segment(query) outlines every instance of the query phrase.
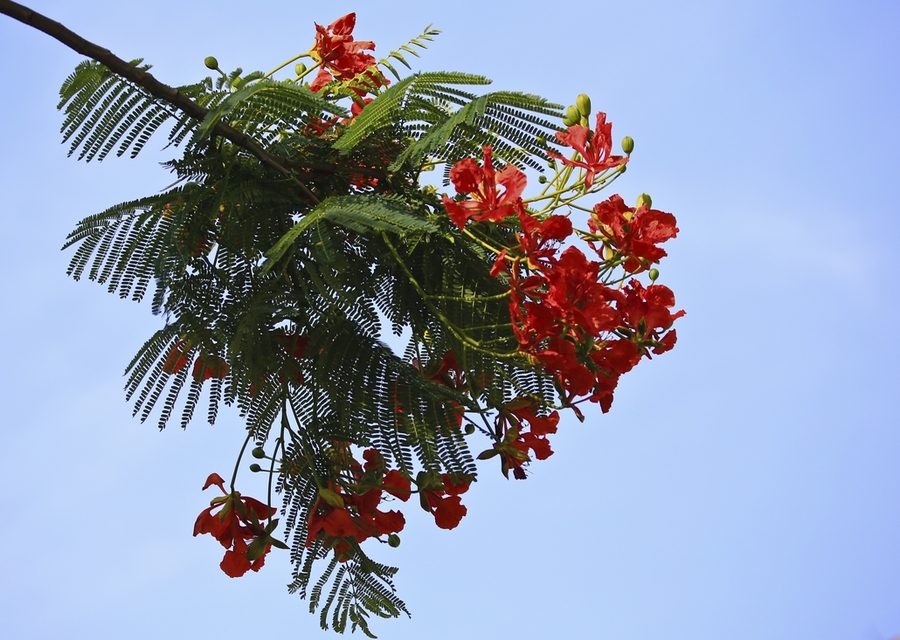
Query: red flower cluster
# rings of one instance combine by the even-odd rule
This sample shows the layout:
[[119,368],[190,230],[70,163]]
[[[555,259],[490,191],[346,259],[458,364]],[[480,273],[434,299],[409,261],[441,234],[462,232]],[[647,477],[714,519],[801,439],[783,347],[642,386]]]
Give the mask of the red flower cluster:
[[[605,246],[611,250],[614,256],[621,256],[625,258],[624,269],[632,274],[649,268],[650,264],[657,263],[668,254],[656,245],[675,237],[679,230],[676,226],[676,220],[672,214],[651,209],[643,198],[638,208],[628,207],[617,193],[605,201],[595,205],[588,224],[590,230],[603,240]],[[592,244],[592,248],[599,253],[599,249]]]
[[318,499],[309,515],[306,546],[310,546],[315,539],[322,539],[326,546],[333,548],[338,559],[343,562],[352,557],[353,551],[349,541],[362,542],[368,538],[397,533],[405,527],[405,518],[400,511],[380,511],[378,507],[385,491],[403,501],[410,499],[411,484],[398,470],[385,471],[385,460],[375,449],[368,449],[362,454],[367,463],[360,469],[357,462],[359,480],[365,479],[378,485],[360,484],[367,488],[358,494],[344,493],[340,487],[335,485],[320,490]]
[[[674,345],[676,334],[668,329],[684,312],[669,312],[675,301],[671,290],[661,285],[652,285],[646,289],[636,280],[621,290],[602,283],[602,276],[610,261],[589,260],[578,247],[570,246],[559,254],[559,245],[573,233],[571,222],[565,216],[550,216],[542,221],[530,215],[519,199],[514,206],[522,231],[516,234],[517,246],[499,252],[491,272],[495,277],[504,273],[510,285],[510,312],[519,349],[556,378],[566,403],[572,404],[580,398],[599,403],[604,413],[610,409],[613,392],[620,376],[631,369],[643,356],[666,351]],[[666,254],[655,245],[677,234],[673,215],[642,206],[636,210],[620,206],[621,198],[615,196],[596,207],[590,222],[591,228],[613,254],[612,263],[623,255],[627,270],[635,272]],[[506,463],[515,468],[516,455],[507,450]],[[519,441],[517,435],[506,446]],[[619,345],[623,341],[631,342],[631,346]]]
[[458,477],[448,474],[442,474],[440,486],[427,487],[425,482],[420,488],[420,501],[422,508],[433,515],[437,526],[444,529],[452,529],[456,527],[467,513],[467,508],[462,504],[459,496],[468,490],[471,479]]
[[[212,500],[212,506],[202,512],[196,520],[193,536],[210,533],[227,551],[219,567],[230,577],[241,577],[249,570],[257,571],[263,566],[266,555],[273,545],[286,549],[284,543],[272,538],[271,534],[277,524],[277,520],[273,520],[265,527],[260,523],[260,519],[269,518],[277,511],[253,498],[241,496],[238,492],[226,493],[223,480],[218,474],[212,473],[203,486],[203,491],[213,485],[219,486],[225,496]],[[220,511],[212,513],[218,507]]]
[[539,461],[549,458],[553,453],[546,435],[556,433],[559,420],[559,413],[555,410],[547,416],[536,416],[538,405],[530,399],[521,397],[508,402],[501,410],[497,420],[498,434],[502,434],[502,439],[490,449],[479,454],[479,459],[488,459],[497,455],[501,455],[501,469],[504,475],[508,477],[508,471],[512,467],[515,479],[526,479],[524,465],[532,460],[529,455],[529,449]]
[[606,113],[598,112],[596,116],[596,126],[593,132],[586,127],[579,125],[570,126],[566,132],[557,132],[556,137],[559,142],[574,149],[581,156],[582,160],[574,160],[566,158],[556,152],[548,151],[548,155],[561,161],[565,165],[585,169],[584,185],[587,190],[591,189],[596,175],[608,169],[620,166],[628,162],[628,157],[610,155],[612,143],[611,133],[612,123],[606,123]]
[[[528,262],[537,266],[526,278],[518,279],[515,264],[510,272],[511,291],[510,310],[521,351],[531,356],[556,378],[564,391],[566,403],[572,403],[582,395],[599,404],[605,413],[612,403],[612,393],[620,375],[631,369],[650,350],[658,354],[674,346],[675,331],[667,332],[676,319],[685,314],[682,310],[674,314],[668,310],[676,304],[672,291],[662,285],[651,285],[646,289],[635,279],[622,290],[615,289],[599,281],[601,263],[589,260],[578,248],[569,246],[560,256]],[[630,342],[632,346],[619,346],[623,340]]]
[[[199,382],[203,382],[212,378],[224,379],[228,370],[228,364],[222,357],[201,353],[195,361],[192,371],[192,377]],[[182,370],[189,362],[188,354],[191,348],[190,344],[181,338],[173,347],[163,364],[163,372],[173,375]]]
[[[527,182],[525,174],[513,165],[508,165],[498,172],[494,169],[492,159],[492,147],[486,146],[484,150],[484,162],[481,167],[474,159],[467,158],[458,162],[451,168],[450,177],[458,194],[472,195],[473,200],[455,201],[444,195],[443,202],[452,222],[461,228],[465,226],[467,220],[500,222],[508,216],[515,215],[515,204],[519,201]],[[504,192],[498,194],[498,186],[504,187]]]
[[349,13],[335,21],[326,27],[316,24],[316,39],[311,55],[322,65],[310,86],[311,91],[318,92],[335,78],[343,80],[350,79],[368,70],[367,78],[377,86],[388,85],[388,80],[376,70],[371,69],[376,63],[376,59],[363,51],[376,49],[373,41],[354,41],[352,34],[356,21],[356,13]]

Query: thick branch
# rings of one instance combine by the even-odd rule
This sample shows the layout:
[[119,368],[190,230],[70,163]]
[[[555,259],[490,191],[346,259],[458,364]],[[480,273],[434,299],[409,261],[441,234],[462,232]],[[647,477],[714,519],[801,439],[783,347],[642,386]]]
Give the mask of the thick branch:
[[[88,41],[59,23],[11,0],[0,0],[0,14],[5,14],[54,38],[73,50],[104,65],[117,75],[143,88],[153,96],[175,107],[196,120],[203,121],[210,111],[199,105],[176,89],[157,80],[153,75],[130,64],[110,51]],[[253,138],[219,121],[213,128],[211,134],[223,137],[257,157],[260,161],[292,179],[315,204],[319,200],[296,177],[285,165],[301,168],[332,172],[336,169],[334,165],[321,166],[276,156],[267,152]],[[366,169],[354,168],[355,173],[367,174]]]

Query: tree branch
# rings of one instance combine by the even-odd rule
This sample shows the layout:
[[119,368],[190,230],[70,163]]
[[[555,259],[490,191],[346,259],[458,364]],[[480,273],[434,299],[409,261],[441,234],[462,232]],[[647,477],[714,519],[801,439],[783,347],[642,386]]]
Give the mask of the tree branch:
[[[83,38],[61,24],[11,0],[0,0],[0,14],[4,14],[38,30],[56,39],[71,49],[102,64],[115,74],[143,88],[153,96],[175,107],[196,120],[203,121],[210,111],[182,94],[175,88],[158,81],[153,75],[130,64],[109,51]],[[267,152],[253,138],[219,121],[211,130],[211,135],[220,136],[252,154],[266,165],[291,178],[313,203],[319,203],[318,199],[285,165],[331,173],[335,171],[335,165],[324,166],[280,157]],[[369,173],[365,169],[353,168],[354,173]]]

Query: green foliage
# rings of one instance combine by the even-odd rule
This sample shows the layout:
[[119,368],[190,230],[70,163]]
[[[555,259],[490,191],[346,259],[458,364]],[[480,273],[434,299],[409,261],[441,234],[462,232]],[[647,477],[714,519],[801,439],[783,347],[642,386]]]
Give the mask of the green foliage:
[[[187,132],[196,127],[197,122],[170,105],[153,97],[144,89],[115,75],[97,61],[89,60],[81,63],[61,86],[59,107],[66,115],[61,129],[64,142],[72,139],[69,151],[70,156],[81,147],[78,159],[89,161],[93,159],[103,160],[118,143],[116,155],[120,156],[130,149],[130,157],[136,157],[154,133],[164,124],[173,119],[174,123],[168,140],[176,145],[183,140]],[[193,99],[202,106],[213,104],[224,96],[211,91],[211,81],[207,79],[195,85],[177,87],[181,93]],[[150,65],[142,65],[138,58],[130,63],[146,72]]]

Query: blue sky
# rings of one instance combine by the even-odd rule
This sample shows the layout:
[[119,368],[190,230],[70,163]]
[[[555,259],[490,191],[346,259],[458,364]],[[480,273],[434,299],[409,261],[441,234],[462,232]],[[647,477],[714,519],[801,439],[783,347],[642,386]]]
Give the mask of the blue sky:
[[[126,59],[145,57],[161,80],[176,85],[204,76],[203,57],[215,54],[224,68],[267,69],[311,45],[313,27],[356,9],[358,35],[388,52],[432,23],[445,31],[417,63],[424,70],[451,69],[485,74],[500,88],[528,91],[567,104],[584,91],[614,124],[614,136],[632,135],[637,144],[628,172],[615,186],[628,202],[646,190],[657,207],[676,214],[681,230],[660,270],[688,315],[678,322],[679,346],[624,377],[610,414],[591,413],[583,426],[569,416],[553,441],[555,456],[534,466],[528,482],[508,482],[488,463],[466,501],[470,514],[455,531],[437,530],[426,514],[410,513],[401,548],[379,557],[402,567],[396,582],[414,617],[376,623],[375,632],[389,640],[474,637],[728,640],[874,640],[900,634],[900,435],[898,365],[900,209],[894,196],[900,140],[900,4],[893,2],[622,2],[618,3],[420,2],[315,3],[160,0],[154,3],[32,0],[31,6]],[[190,537],[193,520],[209,499],[199,488],[212,470],[227,474],[243,436],[237,415],[161,432],[132,418],[122,393],[124,365],[159,323],[146,306],[118,300],[93,283],[67,280],[62,242],[77,220],[115,203],[164,188],[171,178],[156,163],[169,157],[157,141],[136,160],[77,163],[60,144],[57,88],[81,57],[25,26],[0,16],[0,177],[4,206],[0,272],[3,434],[0,473],[8,523],[0,531],[0,616],[6,638],[233,638],[280,633],[326,638],[304,603],[284,590],[290,571],[286,555],[272,554],[263,572],[232,581],[218,570],[221,550],[212,540]]]

